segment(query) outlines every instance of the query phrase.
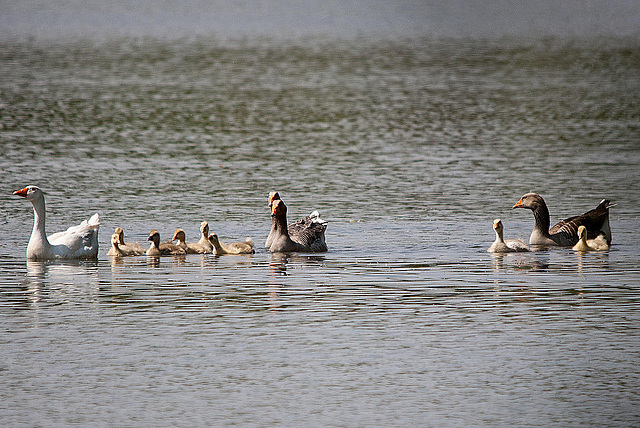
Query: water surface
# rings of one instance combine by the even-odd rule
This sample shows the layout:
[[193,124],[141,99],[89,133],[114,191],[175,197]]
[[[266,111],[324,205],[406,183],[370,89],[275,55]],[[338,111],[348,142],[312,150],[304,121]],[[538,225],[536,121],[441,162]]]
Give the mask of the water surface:
[[[637,244],[640,173],[640,50],[635,38],[511,38],[482,40],[418,38],[403,40],[312,37],[302,40],[192,38],[183,40],[127,37],[103,40],[12,40],[0,45],[0,164],[3,170],[0,200],[0,286],[2,413],[6,425],[121,425],[514,426],[633,426],[639,423],[639,252]],[[506,237],[528,237],[534,221],[530,212],[510,208],[528,190],[544,195],[554,220],[588,211],[606,197],[618,203],[611,213],[614,244],[609,252],[580,254],[566,248],[503,256],[488,254],[494,217],[503,219]],[[97,262],[26,262],[25,251],[32,224],[31,205],[10,192],[35,183],[47,193],[47,231],[55,232],[100,212],[100,256]],[[185,228],[188,241],[196,240],[202,219],[224,240],[254,238],[256,255],[110,259],[105,253],[114,227],[123,226],[128,239],[143,242],[153,227],[167,240],[176,227]],[[291,221],[317,208],[329,224],[327,254],[271,255],[261,247],[270,227],[267,193],[277,189],[289,207]]]

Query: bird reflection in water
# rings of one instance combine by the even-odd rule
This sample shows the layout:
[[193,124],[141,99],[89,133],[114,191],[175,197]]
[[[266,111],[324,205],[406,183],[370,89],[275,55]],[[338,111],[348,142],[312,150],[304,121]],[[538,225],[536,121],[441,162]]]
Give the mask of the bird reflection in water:
[[272,253],[269,265],[270,270],[274,275],[281,276],[287,276],[291,274],[287,272],[287,265],[291,263],[324,266],[325,256],[321,255],[304,255],[293,253]]
[[114,272],[118,270],[117,268],[121,267],[125,265],[125,263],[122,257],[118,257],[112,256],[110,258],[110,263],[112,268],[112,272]]
[[582,277],[587,269],[594,268],[598,271],[609,270],[609,251],[601,252],[588,252],[576,251],[575,253],[577,258],[576,262],[578,274]]
[[295,269],[296,264],[318,265],[323,266],[325,261],[325,256],[321,255],[304,255],[293,253],[271,253],[271,259],[269,262],[269,269],[271,274],[269,276],[269,288],[270,310],[276,310],[282,305],[278,302],[279,296],[279,290],[286,285],[281,277],[287,277],[291,275],[286,265],[293,264],[289,269]]
[[291,257],[291,253],[271,253],[271,259],[269,263],[269,267],[271,272],[276,276],[287,276],[286,266],[289,261]]
[[63,294],[76,289],[88,290],[87,285],[93,286],[97,285],[97,269],[99,266],[99,261],[75,260],[48,260],[46,261],[26,260],[27,272],[26,276],[27,290],[30,294],[32,303],[38,303],[54,290],[59,294]]
[[[534,271],[546,271],[549,267],[549,263],[532,257],[529,253],[491,253],[492,260],[494,271],[497,272],[510,268],[517,270]],[[513,261],[513,263],[506,264],[504,259]]]
[[27,260],[27,291],[32,304],[36,304],[40,302],[42,298],[42,293],[45,285],[45,281],[47,274],[47,269],[46,262],[42,261],[35,261]]
[[156,268],[160,267],[161,263],[161,259],[165,260],[167,259],[171,259],[173,265],[181,265],[186,263],[186,255],[174,255],[169,257],[165,256],[147,256],[146,259],[147,266],[151,267]]

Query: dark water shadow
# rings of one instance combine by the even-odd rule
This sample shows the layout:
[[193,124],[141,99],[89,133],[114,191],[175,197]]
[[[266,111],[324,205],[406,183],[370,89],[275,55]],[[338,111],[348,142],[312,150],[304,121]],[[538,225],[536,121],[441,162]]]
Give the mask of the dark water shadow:
[[269,262],[269,269],[272,274],[277,275],[286,276],[291,274],[287,272],[287,265],[294,264],[312,265],[321,266],[325,263],[326,259],[325,255],[309,255],[293,253],[272,253]]

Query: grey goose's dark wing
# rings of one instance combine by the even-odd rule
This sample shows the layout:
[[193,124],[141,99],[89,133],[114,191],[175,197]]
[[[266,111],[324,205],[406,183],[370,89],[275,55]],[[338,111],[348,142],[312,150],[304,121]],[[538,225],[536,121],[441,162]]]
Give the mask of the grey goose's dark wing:
[[291,237],[301,233],[313,223],[309,216],[305,216],[304,218],[300,219],[295,222],[288,225],[288,232]]
[[303,219],[299,220],[288,227],[290,237],[293,241],[310,248],[313,252],[319,252],[327,250],[324,240],[324,233],[327,227],[327,224],[322,224],[311,221],[310,217],[306,217]]
[[609,243],[611,239],[608,223],[609,209],[614,206],[609,199],[603,199],[597,207],[581,215],[570,217],[561,221],[552,227],[549,231],[550,235],[562,235],[569,241],[578,241],[578,228],[582,225],[587,229],[588,239],[593,239],[603,231]]

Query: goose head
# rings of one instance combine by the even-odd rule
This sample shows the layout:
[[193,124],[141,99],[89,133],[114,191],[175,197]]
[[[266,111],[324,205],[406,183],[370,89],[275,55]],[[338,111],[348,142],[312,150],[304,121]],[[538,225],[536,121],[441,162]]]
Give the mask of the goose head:
[[524,208],[532,210],[536,210],[540,206],[545,205],[544,201],[541,196],[535,193],[527,193],[521,197],[517,203],[511,209],[520,208]]
[[116,227],[114,233],[114,234],[118,235],[120,243],[121,244],[124,240],[124,232],[122,227]]
[[179,229],[176,229],[173,236],[172,241],[178,240],[180,242],[184,242],[186,238],[186,235],[183,229],[177,228]]
[[150,234],[147,240],[152,242],[156,247],[158,247],[160,242],[160,236],[159,231],[154,229],[150,231]]
[[493,228],[496,234],[496,239],[500,241],[503,241],[503,225],[501,219],[497,218],[499,219],[494,219],[493,224]]
[[118,245],[121,243],[119,238],[119,234],[115,233],[111,235],[111,243],[113,247],[118,248]]
[[201,221],[200,229],[201,233],[205,236],[207,236],[209,231],[209,226],[207,221],[203,221],[202,223]]
[[277,192],[274,191],[269,193],[268,201],[269,203],[269,207],[272,207],[273,202],[276,200],[280,200],[280,197],[278,192]]
[[286,216],[287,210],[287,208],[283,201],[279,199],[273,200],[271,212],[272,211],[271,215],[275,217],[280,216]]
[[44,199],[44,194],[38,186],[30,185],[24,188],[13,192],[13,195],[16,195],[24,197],[30,201],[33,202],[40,199]]

